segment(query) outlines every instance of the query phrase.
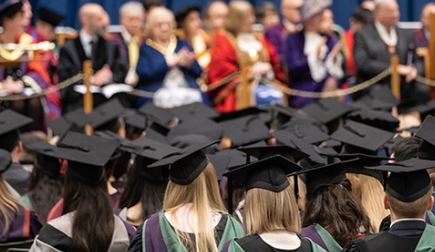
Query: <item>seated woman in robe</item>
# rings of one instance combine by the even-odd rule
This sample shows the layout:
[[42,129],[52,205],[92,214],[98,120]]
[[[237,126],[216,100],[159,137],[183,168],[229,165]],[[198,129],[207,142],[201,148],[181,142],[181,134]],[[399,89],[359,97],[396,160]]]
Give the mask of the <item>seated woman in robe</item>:
[[140,47],[140,54],[136,70],[139,78],[137,89],[149,92],[156,92],[152,98],[137,97],[135,107],[140,107],[145,103],[153,101],[157,106],[169,108],[183,105],[195,102],[200,102],[204,101],[206,97],[202,95],[196,79],[201,76],[202,70],[198,63],[195,59],[195,55],[186,41],[177,39],[175,35],[175,21],[174,16],[171,11],[163,7],[157,7],[152,9],[148,15],[147,30],[148,37],[145,43]]
[[[214,107],[220,112],[231,112],[254,106],[266,106],[275,103],[283,103],[284,96],[276,90],[261,84],[285,80],[275,48],[269,44],[262,34],[258,34],[253,31],[253,27],[255,20],[254,9],[250,3],[243,1],[236,1],[229,3],[230,11],[225,23],[225,31],[216,33],[214,40],[214,46],[211,53],[211,60],[210,67],[208,71],[209,94],[213,102]],[[222,84],[220,87],[214,88],[217,83]]]

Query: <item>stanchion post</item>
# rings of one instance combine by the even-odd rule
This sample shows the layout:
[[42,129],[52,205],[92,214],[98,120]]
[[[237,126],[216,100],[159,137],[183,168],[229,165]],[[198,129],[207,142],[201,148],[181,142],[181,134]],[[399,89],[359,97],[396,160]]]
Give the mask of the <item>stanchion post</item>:
[[[435,13],[431,13],[430,16],[430,25],[429,29],[430,31],[429,50],[429,69],[430,69],[428,77],[432,80],[435,80]],[[435,88],[431,88],[432,98],[435,98]]]
[[400,80],[400,75],[398,70],[399,64],[399,56],[397,55],[393,55],[391,58],[391,89],[394,96],[395,96],[399,101],[401,97]]
[[[92,61],[90,60],[86,60],[83,64],[83,75],[84,83],[86,88],[86,92],[84,96],[84,114],[88,114],[92,113],[93,109],[93,96],[91,90],[91,78],[93,73],[92,66]],[[91,126],[92,125],[86,124],[85,126],[85,130],[86,134],[91,135],[93,134],[93,130]]]

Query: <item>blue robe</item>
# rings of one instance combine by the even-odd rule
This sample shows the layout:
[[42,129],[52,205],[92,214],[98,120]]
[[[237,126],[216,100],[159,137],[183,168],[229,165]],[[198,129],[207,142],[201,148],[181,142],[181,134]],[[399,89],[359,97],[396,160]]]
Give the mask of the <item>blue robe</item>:
[[[304,53],[305,41],[305,37],[304,30],[290,35],[286,38],[283,49],[285,62],[288,71],[289,85],[292,88],[307,91],[322,92],[325,82],[329,75],[325,79],[318,83],[319,82],[314,81],[311,75],[307,57]],[[296,108],[301,108],[315,101],[316,99],[293,96],[289,98],[289,106]],[[337,42],[336,38],[330,36],[324,35],[327,39],[326,44],[328,48],[328,55]]]
[[[162,53],[145,43],[140,47],[140,55],[136,70],[139,78],[139,82],[136,88],[140,90],[151,92],[155,92],[162,87],[163,81],[170,69]],[[186,81],[190,88],[199,89],[199,85],[195,80],[202,75],[202,70],[197,61],[194,61],[191,68],[180,67],[180,69],[184,75]],[[193,50],[185,40],[177,40],[177,44],[175,52],[179,51],[183,48],[187,48],[193,52]],[[146,103],[153,100],[150,98],[137,97],[135,103],[135,107],[140,107]]]

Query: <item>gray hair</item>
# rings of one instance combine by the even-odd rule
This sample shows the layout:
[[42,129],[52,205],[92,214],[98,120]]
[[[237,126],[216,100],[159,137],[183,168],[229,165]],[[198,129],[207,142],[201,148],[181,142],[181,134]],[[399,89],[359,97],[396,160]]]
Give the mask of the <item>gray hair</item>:
[[143,4],[139,2],[135,1],[131,1],[124,3],[120,8],[119,14],[121,16],[119,17],[131,15],[135,16],[139,16],[144,14],[145,10]]

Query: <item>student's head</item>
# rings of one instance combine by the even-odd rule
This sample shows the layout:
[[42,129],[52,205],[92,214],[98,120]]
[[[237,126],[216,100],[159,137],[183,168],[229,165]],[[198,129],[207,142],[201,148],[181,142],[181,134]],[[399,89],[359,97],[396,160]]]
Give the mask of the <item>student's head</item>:
[[20,141],[20,134],[19,130],[14,130],[12,131],[1,135],[2,141],[0,141],[0,149],[8,151],[11,155],[14,162],[19,162],[20,157],[23,151],[23,147]]
[[301,8],[303,5],[303,0],[284,0],[282,1],[281,2],[281,12],[284,18],[289,22],[295,24],[297,24],[301,22]]
[[224,1],[212,1],[207,7],[205,10],[205,20],[207,28],[210,31],[219,31],[224,29],[224,23],[229,11],[229,7],[227,5]]
[[252,31],[252,27],[255,22],[255,14],[253,6],[249,2],[245,1],[238,0],[236,1],[232,1],[229,5],[229,13],[225,22],[225,29],[233,35],[237,35],[241,33],[246,33]]
[[407,160],[412,158],[416,158],[419,154],[419,150],[421,145],[423,141],[420,139],[416,137],[411,137],[409,138],[404,138],[397,141],[393,146],[392,150],[393,156],[396,162],[399,162]]
[[306,207],[304,213],[302,226],[308,226],[317,223],[326,229],[338,243],[344,246],[352,241],[360,231],[362,226],[368,233],[372,231],[369,220],[362,207],[360,204],[352,195],[349,181],[343,180],[342,182],[335,184],[328,185],[318,189],[314,192],[308,194]]
[[396,0],[377,0],[375,5],[374,14],[374,19],[386,27],[391,28],[395,27],[398,23],[400,18],[400,15],[399,6]]
[[435,3],[431,2],[429,3],[428,3],[422,8],[421,15],[420,19],[422,24],[423,28],[427,30],[429,29],[430,21],[430,16],[435,13]]
[[176,26],[175,18],[172,12],[168,9],[164,7],[153,7],[148,14],[146,26],[146,32],[150,38],[157,41],[161,41],[166,42],[174,35]]
[[80,8],[79,15],[81,26],[83,30],[92,36],[94,36],[104,34],[105,18],[106,13],[102,7],[101,5],[94,3],[89,3],[85,4]]
[[126,30],[129,34],[133,35],[137,35],[141,33],[145,24],[145,11],[143,6],[144,5],[138,2],[132,1],[126,3],[121,6],[120,11],[120,23]]
[[3,9],[0,15],[0,25],[2,25],[3,29],[8,32],[15,31],[18,33],[22,32],[24,25],[24,21],[23,2],[19,1],[17,3],[11,4]]
[[293,189],[289,186],[286,189],[280,192],[274,192],[263,189],[255,188],[247,191],[245,200],[244,213],[244,222],[247,234],[259,234],[267,232],[272,232],[278,230],[283,230],[296,233],[300,233],[301,223],[298,206],[295,198]]

